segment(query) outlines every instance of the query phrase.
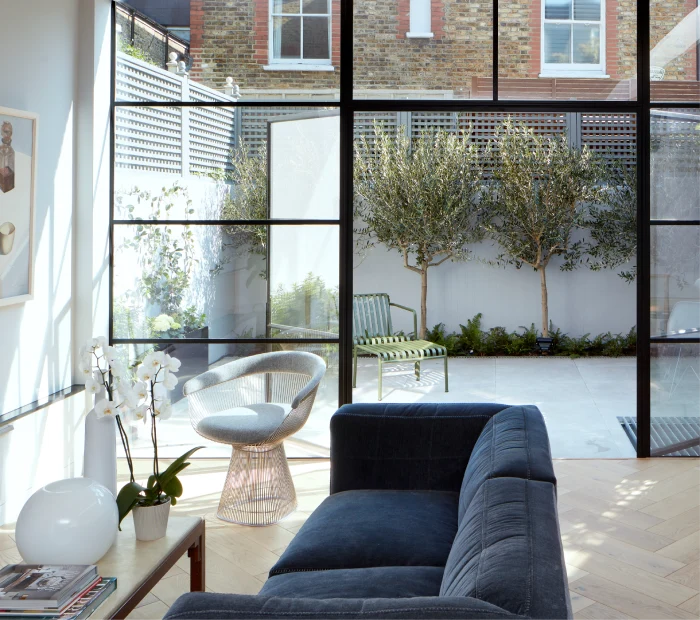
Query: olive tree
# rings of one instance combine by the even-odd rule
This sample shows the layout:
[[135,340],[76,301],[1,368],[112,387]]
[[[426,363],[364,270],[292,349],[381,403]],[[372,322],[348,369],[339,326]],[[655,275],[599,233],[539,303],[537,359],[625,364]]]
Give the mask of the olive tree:
[[479,196],[482,184],[482,172],[479,149],[469,141],[469,134],[453,134],[442,130],[426,131],[413,141],[403,133],[391,134],[375,124],[370,141],[364,136],[356,140],[354,172],[356,233],[357,249],[362,252],[379,244],[400,254],[405,268],[420,276],[421,293],[419,338],[425,339],[427,319],[428,271],[448,261],[463,261],[469,258],[468,245],[482,238],[479,222]]
[[[592,270],[615,269],[627,264],[636,259],[637,247],[637,198],[636,167],[620,164],[611,164],[604,178],[598,204],[591,206],[586,224],[590,232],[591,242],[586,249],[589,256],[588,265]],[[636,276],[636,264],[629,269],[619,272],[620,277],[630,283]]]
[[492,144],[491,159],[493,167],[483,201],[488,213],[484,225],[490,237],[503,249],[494,262],[502,266],[513,265],[519,270],[524,264],[531,267],[539,274],[541,295],[541,332],[546,338],[549,334],[548,294],[546,272],[551,260],[556,256],[562,259],[561,270],[571,270],[578,266],[585,251],[584,240],[573,240],[575,232],[585,227],[587,205],[598,201],[601,165],[589,148],[578,149],[570,146],[566,136],[553,137],[539,136],[531,129],[508,119],[498,131]]

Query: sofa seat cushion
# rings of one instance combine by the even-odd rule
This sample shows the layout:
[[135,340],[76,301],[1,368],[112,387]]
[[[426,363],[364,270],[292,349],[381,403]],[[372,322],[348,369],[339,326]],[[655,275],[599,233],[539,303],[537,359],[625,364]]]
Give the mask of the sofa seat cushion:
[[326,498],[307,520],[270,572],[270,577],[287,572],[392,566],[444,566],[457,530],[457,510],[458,494],[449,492],[420,491],[358,490],[337,493]]
[[546,426],[542,414],[536,406],[511,406],[493,415],[484,427],[475,445],[466,468],[461,488],[459,504],[459,517],[460,523],[470,502],[484,481],[492,478],[507,477],[521,478],[556,483]]
[[470,503],[462,520],[446,565],[440,595],[473,597],[503,608],[512,613],[542,619],[571,617],[567,581],[557,517],[554,487],[551,483],[512,478],[495,478],[483,483]]
[[312,598],[316,599],[339,598],[397,598],[438,596],[443,574],[443,567],[399,566],[298,572],[282,574],[269,578],[261,590],[260,595],[293,598]]

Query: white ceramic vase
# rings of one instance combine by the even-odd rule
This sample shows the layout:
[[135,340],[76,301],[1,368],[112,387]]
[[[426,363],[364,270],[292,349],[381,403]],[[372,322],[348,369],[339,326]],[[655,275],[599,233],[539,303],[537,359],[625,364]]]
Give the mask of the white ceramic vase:
[[33,494],[22,508],[17,520],[15,535],[18,550],[24,561],[31,564],[92,564],[97,562],[113,544],[117,536],[118,518],[118,509],[113,497],[107,489],[93,480],[82,478],[71,478],[50,483]]
[[[116,448],[117,435],[116,422],[113,416],[98,417],[93,407],[86,416],[85,421],[83,476],[96,481],[108,489],[116,499],[117,493]],[[95,396],[95,403],[104,398],[104,389]]]
[[136,539],[142,541],[148,541],[160,539],[166,535],[167,526],[171,502],[169,497],[166,503],[153,506],[134,507],[132,511],[135,529]]

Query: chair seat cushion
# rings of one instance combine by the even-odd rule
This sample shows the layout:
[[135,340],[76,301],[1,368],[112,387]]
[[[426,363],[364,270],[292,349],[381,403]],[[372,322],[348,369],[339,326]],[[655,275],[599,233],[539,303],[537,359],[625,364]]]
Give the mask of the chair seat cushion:
[[289,572],[391,566],[444,566],[457,529],[457,509],[458,495],[452,492],[375,490],[352,490],[331,495],[312,513],[270,572],[270,576]]
[[312,598],[316,599],[339,598],[402,598],[424,596],[438,596],[443,573],[443,567],[402,566],[398,567],[380,567],[287,573],[268,578],[259,595],[292,598]]
[[291,410],[291,406],[286,404],[272,403],[258,403],[221,411],[206,417],[197,424],[197,432],[204,437],[213,441],[232,444],[251,445],[265,442],[282,423]]

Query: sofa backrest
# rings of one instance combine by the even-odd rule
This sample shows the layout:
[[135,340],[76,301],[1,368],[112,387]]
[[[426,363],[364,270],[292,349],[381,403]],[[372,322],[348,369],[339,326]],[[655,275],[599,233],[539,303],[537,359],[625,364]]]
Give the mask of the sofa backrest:
[[556,483],[552,462],[548,436],[543,416],[537,407],[526,405],[509,407],[495,414],[485,425],[472,451],[465,472],[461,487],[459,503],[459,521],[461,521],[472,499],[484,481],[494,478],[509,477],[528,479]]
[[445,567],[440,596],[461,596],[477,598],[513,613],[533,618],[552,619],[571,618],[571,613],[566,575],[557,518],[555,489],[552,483],[514,478],[496,478],[485,481],[477,490],[462,519]]

